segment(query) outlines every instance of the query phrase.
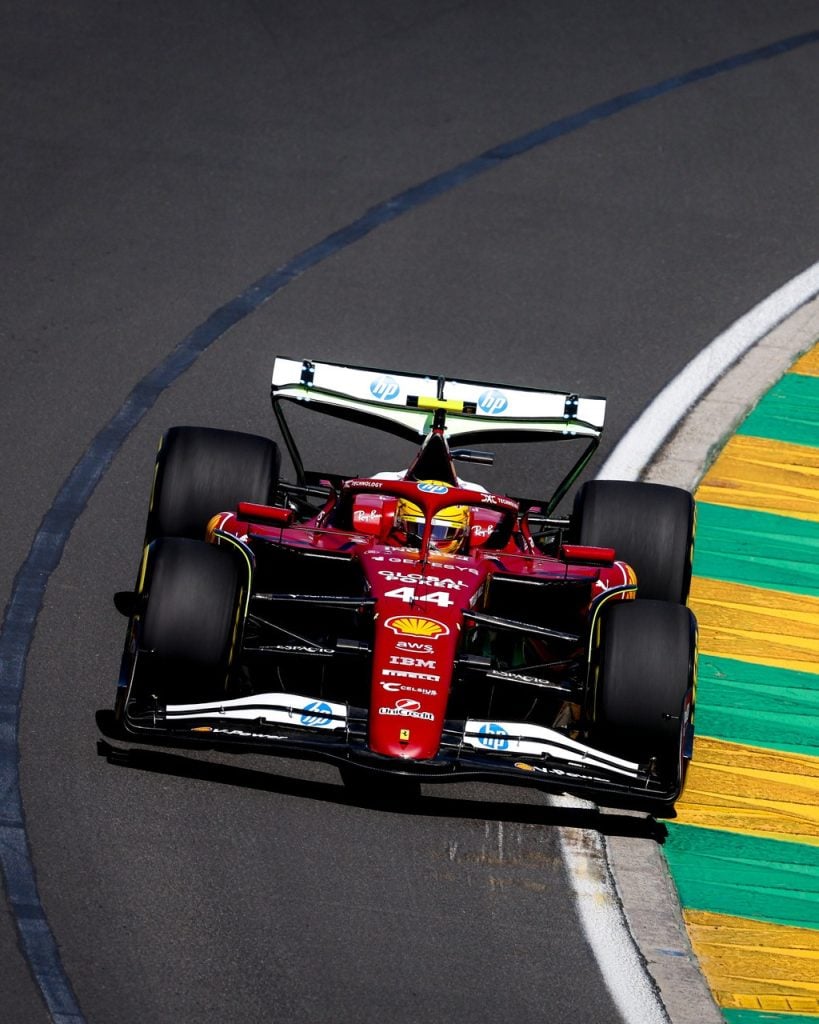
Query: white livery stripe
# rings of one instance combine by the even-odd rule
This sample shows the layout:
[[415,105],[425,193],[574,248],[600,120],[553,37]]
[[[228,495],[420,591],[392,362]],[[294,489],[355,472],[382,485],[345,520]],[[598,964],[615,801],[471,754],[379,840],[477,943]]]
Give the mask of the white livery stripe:
[[267,693],[217,702],[168,705],[166,709],[167,721],[175,721],[213,719],[220,722],[227,720],[248,721],[257,721],[303,727],[333,730],[344,729],[347,719],[346,706],[301,695],[281,693]]
[[638,763],[626,760],[588,746],[546,727],[515,722],[467,720],[463,740],[466,745],[492,752],[515,753],[531,757],[548,757],[605,770],[633,778],[637,777],[639,770]]

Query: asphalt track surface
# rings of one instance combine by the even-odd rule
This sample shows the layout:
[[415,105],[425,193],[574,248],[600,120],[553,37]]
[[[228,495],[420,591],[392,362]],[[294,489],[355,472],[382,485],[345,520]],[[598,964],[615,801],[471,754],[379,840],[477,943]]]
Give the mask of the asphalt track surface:
[[[605,453],[657,392],[719,331],[817,259],[818,46],[805,45],[657,95],[517,155],[330,254],[225,333],[156,402],[123,444],[74,527],[59,566],[50,578],[27,663],[19,726],[20,775],[26,830],[40,898],[82,1015],[89,1021],[451,1020],[598,1021],[618,1019],[575,921],[552,826],[583,823],[573,812],[547,810],[536,793],[474,787],[431,791],[415,812],[350,804],[332,768],[274,761],[164,758],[123,769],[97,757],[94,711],[110,703],[123,629],[109,596],[133,582],[156,439],[169,424],[187,422],[269,432],[268,377],[276,353],[579,390],[611,399]],[[498,146],[610,99],[819,28],[813,2],[354,4],[145,3],[129,8],[89,3],[2,3],[0,137],[3,143],[0,351],[0,472],[4,487],[0,590],[5,605],[39,525],[75,464],[132,390],[181,340],[251,284],[387,201]],[[0,1003],[5,1021],[48,1021],[9,912],[0,917]],[[355,447],[324,423],[302,421],[300,436],[315,467],[363,472],[395,464],[392,443]],[[541,453],[516,453],[530,491],[548,476],[548,459]],[[6,731],[17,710],[3,707]],[[613,815],[611,831],[632,826]]]

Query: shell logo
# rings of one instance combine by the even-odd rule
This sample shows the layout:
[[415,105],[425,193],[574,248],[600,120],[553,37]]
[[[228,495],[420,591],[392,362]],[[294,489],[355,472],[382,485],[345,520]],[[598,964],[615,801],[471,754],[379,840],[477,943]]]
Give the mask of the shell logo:
[[397,635],[414,636],[435,639],[449,634],[449,627],[439,621],[429,618],[403,615],[401,616],[393,616],[386,620],[384,625]]

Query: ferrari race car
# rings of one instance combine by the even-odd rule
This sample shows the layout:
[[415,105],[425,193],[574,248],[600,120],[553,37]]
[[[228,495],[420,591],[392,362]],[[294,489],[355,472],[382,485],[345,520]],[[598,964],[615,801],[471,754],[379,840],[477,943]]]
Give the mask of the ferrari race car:
[[[277,357],[272,378],[272,407],[295,473],[293,483],[280,479],[280,449],[261,436],[193,426],[174,426],[163,437],[158,454],[138,584],[114,600],[129,620],[114,715],[119,736],[156,745],[199,746],[325,760],[338,766],[346,783],[362,786],[398,777],[430,783],[474,779],[519,782],[593,797],[607,804],[669,808],[680,793],[692,749],[697,630],[688,606],[695,507],[689,492],[656,484],[593,480],[578,489],[570,516],[555,512],[599,444],[606,410],[602,398]],[[358,478],[306,470],[284,412],[288,403],[389,432],[416,445],[408,470]],[[494,455],[462,444],[580,440],[582,451],[551,496],[512,497],[460,479],[455,463],[491,464]]]

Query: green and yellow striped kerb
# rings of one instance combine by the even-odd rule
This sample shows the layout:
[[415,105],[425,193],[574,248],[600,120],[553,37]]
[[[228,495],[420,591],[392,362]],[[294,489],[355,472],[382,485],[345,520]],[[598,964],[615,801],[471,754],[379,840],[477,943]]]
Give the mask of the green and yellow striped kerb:
[[691,603],[700,623],[700,661],[695,758],[665,846],[692,944],[717,1002],[728,1024],[819,1023],[819,344],[763,397],[716,460],[698,488],[698,529]]

